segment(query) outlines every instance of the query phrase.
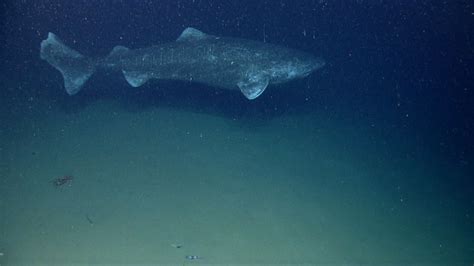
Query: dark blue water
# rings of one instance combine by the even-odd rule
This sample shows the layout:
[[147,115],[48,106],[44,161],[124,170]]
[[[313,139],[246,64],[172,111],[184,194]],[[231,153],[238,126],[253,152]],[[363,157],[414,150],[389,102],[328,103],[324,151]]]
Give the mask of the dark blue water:
[[[433,231],[420,231],[429,247],[414,244],[410,252],[395,254],[402,244],[393,246],[391,255],[377,257],[375,263],[464,263],[468,266],[474,262],[474,167],[474,101],[472,76],[473,56],[473,5],[467,2],[399,1],[248,1],[8,1],[0,4],[0,71],[0,104],[2,144],[2,191],[12,194],[11,181],[17,179],[17,170],[15,148],[36,133],[50,130],[35,124],[36,118],[60,115],[68,122],[105,102],[117,105],[109,111],[139,117],[163,109],[218,118],[243,130],[238,137],[272,128],[273,138],[278,139],[278,125],[288,117],[296,117],[287,127],[296,129],[294,133],[281,135],[310,140],[319,131],[335,136],[331,153],[362,158],[364,167],[377,167],[377,158],[385,162],[376,173],[385,174],[398,170],[403,173],[394,178],[413,195],[421,195],[416,206],[388,228],[410,227],[409,219],[419,208],[442,219],[429,221]],[[64,91],[61,74],[39,58],[39,44],[53,31],[69,46],[88,56],[105,56],[117,45],[138,48],[175,40],[185,28],[190,26],[212,35],[245,38],[279,45],[307,52],[326,59],[326,66],[307,78],[267,89],[257,100],[249,101],[238,92],[222,90],[204,85],[164,81],[153,81],[139,88],[131,88],[120,74],[99,72],[92,77],[78,95],[70,96]],[[207,255],[211,262],[283,263],[374,263],[369,247],[366,253],[355,251],[339,260],[331,256],[320,261],[311,256],[301,261],[297,257],[273,261],[271,251],[259,261],[255,256],[227,256],[225,260]],[[16,251],[28,237],[9,247],[11,220],[5,220],[0,230],[0,264],[11,252],[10,263],[23,262]],[[384,182],[369,189],[371,181],[366,180],[364,188],[374,193],[366,199],[371,202],[382,202],[377,195],[396,193],[398,185],[386,191]],[[312,142],[302,141],[298,156],[308,158],[321,147]],[[294,143],[282,147],[278,154],[294,154]],[[341,219],[356,219],[376,221],[377,217],[349,215]],[[294,167],[312,172],[313,159]],[[308,182],[302,177],[302,186],[320,186],[323,182]],[[117,263],[98,255],[89,261]],[[0,196],[3,208],[16,199]],[[387,244],[400,231],[392,230],[392,234],[382,237]],[[286,188],[292,182],[290,178],[277,181]],[[350,236],[357,228],[340,227]],[[205,126],[217,131],[222,124],[211,124]],[[402,235],[393,242],[412,241]],[[268,147],[263,145],[256,152],[263,155]],[[34,261],[33,253],[24,255],[29,262]],[[333,246],[333,251],[346,248],[343,244]],[[198,123],[189,125],[191,131],[200,127]],[[308,239],[308,244],[318,250],[319,246]],[[456,246],[444,252],[442,245]],[[239,155],[244,150],[225,151]],[[378,241],[369,235],[371,246]],[[358,163],[351,158],[351,164],[357,168]],[[183,263],[178,260],[164,260],[173,263]],[[270,243],[262,248],[272,250]],[[408,164],[412,170],[403,169]],[[91,111],[92,116],[101,112]],[[443,222],[455,220],[453,224]]]
[[[226,3],[203,1],[160,1],[160,3],[127,1],[111,4],[107,2],[96,3],[79,1],[64,3],[60,1],[20,3],[7,2],[2,5],[2,52],[4,75],[16,80],[25,78],[32,83],[42,83],[42,89],[30,89],[33,94],[60,96],[63,92],[51,87],[57,81],[47,77],[53,75],[38,58],[39,43],[49,31],[54,32],[66,42],[85,54],[99,56],[107,54],[117,44],[135,48],[172,40],[186,27],[191,26],[215,35],[239,37],[269,42],[306,51],[325,58],[329,65],[321,72],[310,78],[311,87],[295,91],[279,90],[261,99],[256,108],[270,116],[286,111],[315,112],[324,106],[344,115],[356,113],[361,116],[388,121],[396,128],[406,128],[439,136],[454,159],[463,159],[472,148],[470,135],[472,120],[470,84],[468,80],[472,55],[470,40],[469,22],[472,17],[469,7],[462,4],[444,4],[419,1],[407,3],[353,1],[349,2],[305,1],[294,3],[290,1],[247,1],[236,3]],[[199,93],[192,95],[185,89],[178,93],[190,98],[191,104],[210,98]],[[116,91],[90,90],[99,97],[118,97]],[[237,108],[246,108],[248,103],[242,99]],[[304,101],[304,97],[310,97],[313,101]],[[110,78],[96,77],[105,81]],[[124,82],[111,80],[120,85]],[[91,82],[90,87],[97,83]]]

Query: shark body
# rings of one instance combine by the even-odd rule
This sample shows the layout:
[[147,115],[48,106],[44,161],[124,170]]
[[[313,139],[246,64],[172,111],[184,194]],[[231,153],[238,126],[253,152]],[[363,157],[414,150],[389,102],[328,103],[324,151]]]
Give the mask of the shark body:
[[62,73],[66,92],[71,95],[76,94],[97,68],[115,69],[121,71],[130,85],[134,87],[139,87],[151,79],[165,79],[197,82],[225,89],[239,90],[250,100],[257,98],[271,84],[283,83],[293,79],[306,77],[312,72],[324,66],[325,61],[307,53],[261,42],[237,38],[219,37],[207,34],[193,28],[186,28],[176,41],[134,50],[121,46],[116,46],[108,56],[96,59],[87,57],[68,47],[54,33],[49,33],[47,38],[41,42],[40,57],[53,66]]

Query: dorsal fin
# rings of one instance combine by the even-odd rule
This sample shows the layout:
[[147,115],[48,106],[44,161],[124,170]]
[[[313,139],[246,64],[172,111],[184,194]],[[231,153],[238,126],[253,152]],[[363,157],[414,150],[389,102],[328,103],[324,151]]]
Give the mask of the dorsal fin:
[[119,55],[125,53],[129,51],[129,48],[122,46],[118,45],[120,46],[115,46],[110,53],[109,56],[115,55]]
[[211,36],[211,35],[206,34],[201,31],[191,27],[189,27],[185,29],[178,38],[177,41],[196,41],[205,39]]

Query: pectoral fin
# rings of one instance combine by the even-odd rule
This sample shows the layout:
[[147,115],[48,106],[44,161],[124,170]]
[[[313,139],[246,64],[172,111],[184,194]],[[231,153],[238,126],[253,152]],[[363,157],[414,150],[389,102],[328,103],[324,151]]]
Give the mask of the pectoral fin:
[[265,77],[253,77],[253,78],[243,81],[238,82],[238,86],[247,99],[252,100],[256,98],[262,94],[268,85],[269,83],[269,79]]
[[150,78],[148,74],[146,73],[135,71],[126,71],[124,70],[122,71],[124,75],[126,80],[130,85],[134,87],[138,87],[142,85],[147,82]]

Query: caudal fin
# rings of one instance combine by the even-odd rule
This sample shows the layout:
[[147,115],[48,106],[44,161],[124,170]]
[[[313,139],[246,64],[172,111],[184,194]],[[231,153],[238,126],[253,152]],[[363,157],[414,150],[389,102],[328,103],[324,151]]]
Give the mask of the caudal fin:
[[88,80],[95,70],[96,65],[95,61],[82,55],[78,52],[68,47],[53,33],[49,33],[47,38],[41,42],[41,46],[40,55],[41,59],[45,60],[54,67],[61,72],[63,76],[65,89],[70,96],[79,92],[84,83]]

